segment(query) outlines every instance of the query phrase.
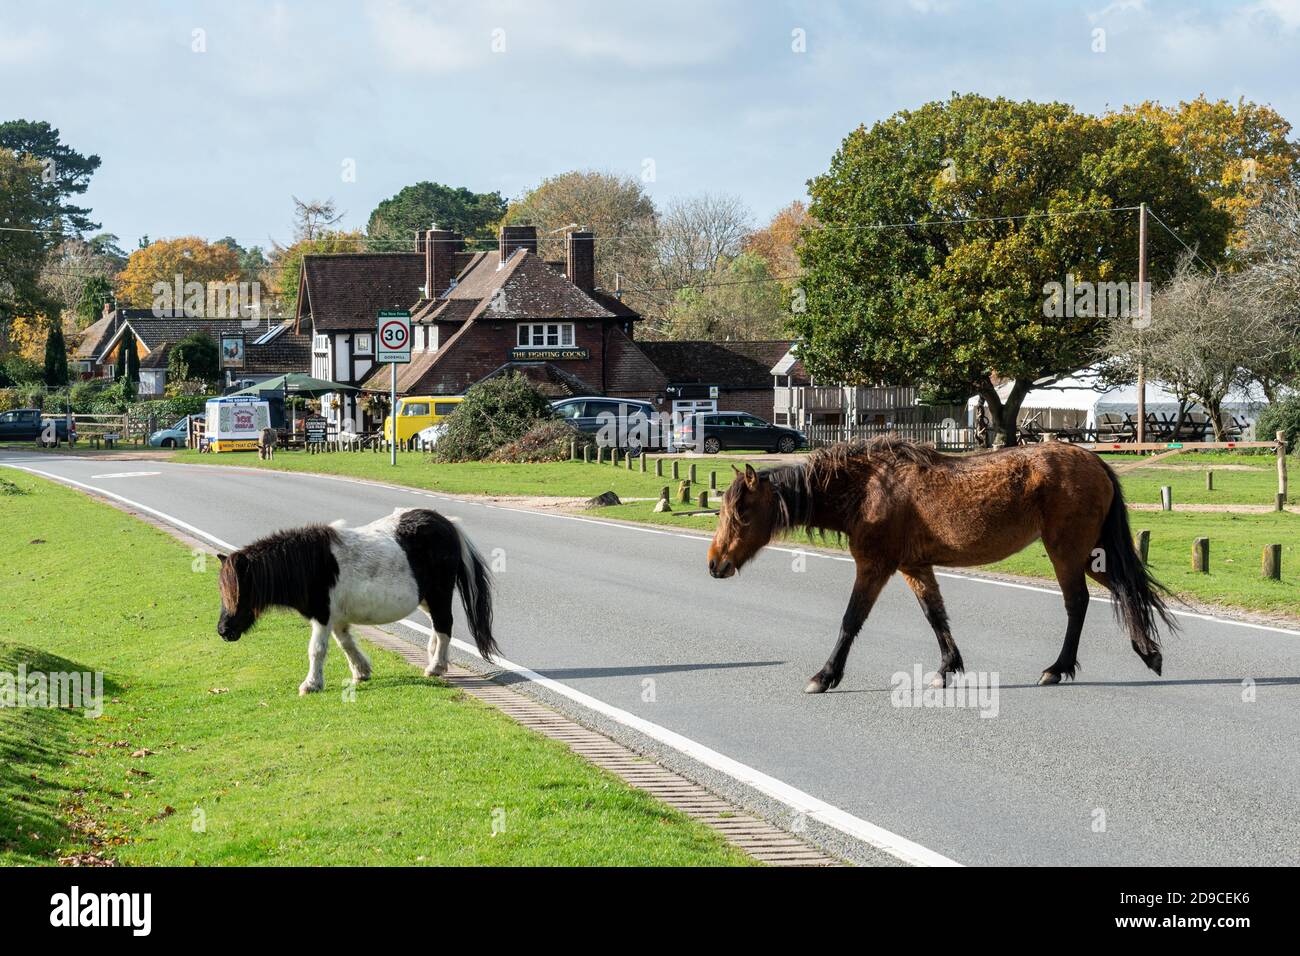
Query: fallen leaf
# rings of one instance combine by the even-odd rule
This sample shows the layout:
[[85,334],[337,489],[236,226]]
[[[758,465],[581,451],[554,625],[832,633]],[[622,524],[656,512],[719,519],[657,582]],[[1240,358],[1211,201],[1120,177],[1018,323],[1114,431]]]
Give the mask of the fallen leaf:
[[141,758],[155,754],[155,752],[146,748],[142,748],[132,752],[130,755],[133,758]]

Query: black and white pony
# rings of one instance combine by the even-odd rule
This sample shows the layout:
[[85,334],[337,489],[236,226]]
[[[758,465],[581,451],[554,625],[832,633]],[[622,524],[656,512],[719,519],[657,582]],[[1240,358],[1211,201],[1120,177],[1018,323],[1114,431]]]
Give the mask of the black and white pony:
[[221,612],[216,631],[226,641],[237,641],[269,606],[293,607],[311,621],[312,632],[308,648],[309,671],[298,692],[303,695],[323,689],[323,666],[331,632],[347,658],[355,681],[369,680],[372,666],[349,632],[351,624],[386,624],[402,619],[421,605],[431,618],[433,633],[429,641],[426,676],[446,674],[451,635],[453,590],[458,588],[470,630],[480,654],[487,660],[498,651],[492,633],[492,583],[485,561],[465,535],[450,520],[430,509],[400,509],[363,527],[347,528],[342,521],[277,532],[220,558]]

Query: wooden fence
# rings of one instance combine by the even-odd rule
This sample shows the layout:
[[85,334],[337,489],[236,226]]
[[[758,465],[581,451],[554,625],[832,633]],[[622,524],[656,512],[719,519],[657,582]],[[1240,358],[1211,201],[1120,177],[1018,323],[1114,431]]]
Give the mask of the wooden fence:
[[854,425],[814,423],[805,430],[811,448],[824,447],[845,441],[860,440],[891,434],[922,443],[932,444],[940,450],[949,451],[965,451],[976,447],[974,429],[938,423],[901,423],[890,426],[868,425]]

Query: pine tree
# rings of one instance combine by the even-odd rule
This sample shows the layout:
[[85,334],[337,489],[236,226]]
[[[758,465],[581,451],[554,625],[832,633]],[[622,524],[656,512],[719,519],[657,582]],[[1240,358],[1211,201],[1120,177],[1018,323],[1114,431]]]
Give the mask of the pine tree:
[[44,366],[45,384],[50,387],[59,387],[68,385],[68,370],[67,351],[60,318],[56,316],[51,316],[45,349]]

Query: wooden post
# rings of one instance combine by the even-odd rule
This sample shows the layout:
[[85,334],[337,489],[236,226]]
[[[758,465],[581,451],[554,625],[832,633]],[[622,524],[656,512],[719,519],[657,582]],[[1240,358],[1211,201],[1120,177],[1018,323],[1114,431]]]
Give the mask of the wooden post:
[[1270,544],[1263,547],[1261,570],[1261,576],[1267,579],[1281,580],[1282,544]]
[[591,445],[584,445],[583,452],[583,459],[584,463],[591,464]]
[[678,502],[685,504],[690,502],[690,482],[687,480],[682,480],[679,485],[678,492]]
[[570,441],[571,451],[570,460],[574,461],[578,460],[578,444],[576,438]]
[[639,469],[642,474],[647,473],[648,466],[647,455],[644,451],[640,456],[640,462]]
[[604,460],[604,455],[605,451],[604,447],[598,445],[596,453],[596,464],[603,464]]
[[697,467],[696,463],[691,463],[689,466],[688,475],[689,479],[692,483],[696,483],[697,479]]
[[656,458],[656,462],[655,471],[656,477],[663,477],[663,458]]
[[1150,537],[1151,531],[1143,529],[1138,531],[1136,547],[1141,563],[1145,566],[1148,562]]
[[1161,506],[1163,511],[1172,511],[1172,490],[1171,486],[1161,486]]
[[708,509],[709,505],[708,498],[709,500],[709,492],[706,490],[700,490],[698,500],[698,505],[700,509]]
[[1278,430],[1276,434],[1277,444],[1276,454],[1277,462],[1278,488],[1276,510],[1281,511],[1285,510],[1288,490],[1287,486],[1286,449],[1286,436],[1284,431]]
[[[627,470],[631,471],[634,467],[635,458],[630,453],[626,457]],[[638,457],[644,457],[643,453],[641,456],[635,456]]]
[[679,469],[679,459],[673,459],[671,471],[673,480],[677,480],[680,478]]
[[1192,571],[1204,573],[1209,573],[1209,553],[1210,543],[1208,537],[1195,538],[1192,550]]
[[1207,469],[1205,476],[1206,491],[1214,491],[1213,478],[1213,469]]
[[[1138,285],[1139,342],[1147,318],[1145,296],[1147,273],[1147,257],[1146,253],[1147,239],[1147,213],[1145,201],[1139,206]],[[1137,443],[1143,443],[1146,439],[1146,380],[1145,367],[1139,343],[1137,378]]]
[[717,471],[710,471],[710,489],[716,491],[718,486],[717,485]]
[[610,464],[616,467],[620,461],[621,450],[615,445],[611,450]]

